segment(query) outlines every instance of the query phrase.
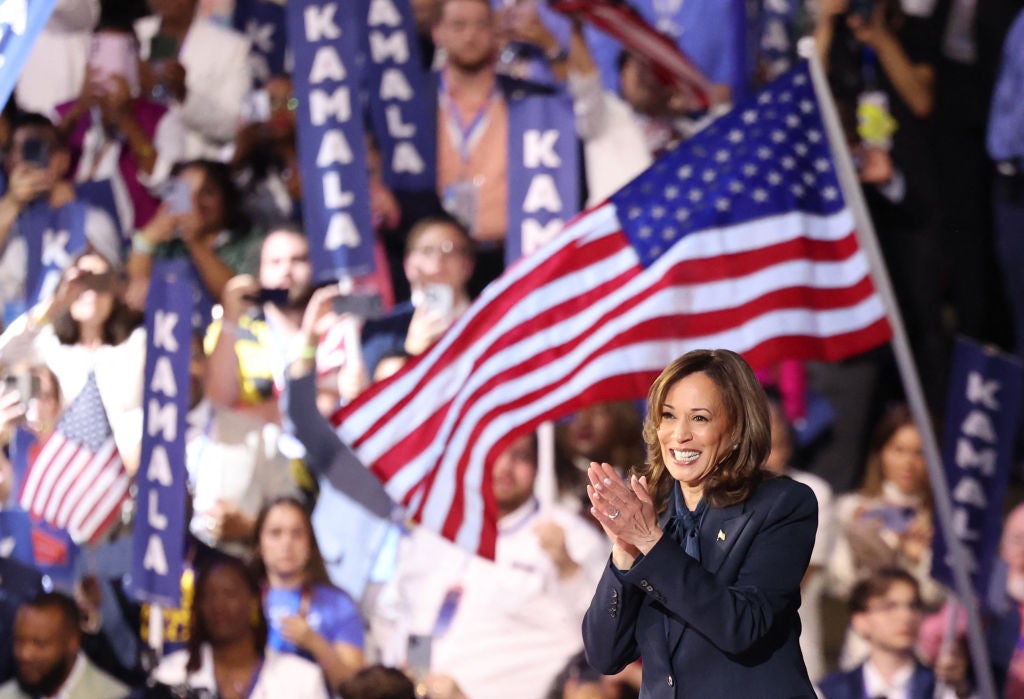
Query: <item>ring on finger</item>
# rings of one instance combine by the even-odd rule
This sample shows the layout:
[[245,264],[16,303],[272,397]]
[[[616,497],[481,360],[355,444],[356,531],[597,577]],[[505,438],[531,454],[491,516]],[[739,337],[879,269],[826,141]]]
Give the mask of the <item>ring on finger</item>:
[[613,520],[619,517],[620,515],[620,510],[616,509],[616,510],[608,515],[609,519],[613,519]]

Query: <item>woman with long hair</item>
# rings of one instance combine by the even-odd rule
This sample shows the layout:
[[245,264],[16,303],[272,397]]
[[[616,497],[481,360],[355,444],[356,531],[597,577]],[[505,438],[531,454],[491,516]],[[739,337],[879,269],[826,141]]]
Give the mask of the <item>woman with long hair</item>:
[[762,469],[771,447],[770,420],[765,393],[747,363],[734,351],[693,350],[672,362],[651,385],[643,434],[648,450],[648,463],[624,481],[610,463],[592,463],[589,471],[591,510],[613,542],[612,555],[584,620],[583,637],[588,663],[603,674],[615,674],[642,656],[642,697],[814,697],[799,645],[800,584],[809,563],[817,525],[817,504],[812,490],[784,476],[775,476]]
[[263,508],[256,522],[257,555],[255,568],[263,587],[264,610],[270,622],[269,647],[279,651],[297,654],[318,663],[329,685],[333,690],[363,667],[364,626],[355,603],[346,593],[331,584],[306,510],[296,498],[286,496],[272,500]]
[[187,647],[167,656],[154,671],[153,678],[163,685],[188,688],[191,696],[205,690],[222,699],[279,699],[286,696],[307,699],[326,699],[329,694],[315,665],[295,655],[280,653],[266,646],[268,629],[260,601],[260,587],[254,575],[242,561],[227,556],[214,560],[200,571],[195,587],[195,602],[192,609],[190,634]]
[[122,270],[97,253],[87,252],[74,259],[65,270],[54,295],[14,321],[0,337],[0,363],[9,368],[46,366],[56,377],[64,408],[68,407],[91,382],[95,383],[119,453],[130,474],[137,468],[142,430],[142,401],[146,335],[140,316],[128,308],[123,301],[124,274]]
[[[932,512],[932,497],[919,429],[907,405],[899,404],[889,409],[880,420],[871,436],[864,478],[860,490],[838,497],[835,507],[839,538],[828,563],[827,577],[829,590],[833,595],[845,599],[855,584],[878,569],[896,566],[907,570],[919,583],[923,603],[934,611],[944,599],[944,588],[931,578]],[[867,647],[850,635],[843,654],[843,664],[860,662]]]

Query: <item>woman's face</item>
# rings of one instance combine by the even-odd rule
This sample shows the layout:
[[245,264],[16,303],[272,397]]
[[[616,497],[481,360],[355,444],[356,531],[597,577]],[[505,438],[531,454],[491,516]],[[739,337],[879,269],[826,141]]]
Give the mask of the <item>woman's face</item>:
[[227,565],[216,565],[205,580],[202,598],[198,600],[197,610],[213,645],[237,640],[252,632],[252,617],[260,602],[250,589],[241,572]]
[[99,255],[85,255],[78,260],[74,267],[81,290],[71,304],[70,309],[71,316],[77,323],[85,325],[102,325],[109,318],[114,306],[113,276],[109,264]]
[[214,182],[201,167],[192,167],[184,169],[178,176],[187,183],[192,193],[193,209],[199,218],[202,231],[209,233],[220,232],[224,227],[225,215],[224,195]]
[[905,425],[896,430],[883,447],[880,454],[883,480],[894,483],[903,493],[909,495],[918,494],[923,490],[926,483],[926,468],[920,435],[915,425]]
[[700,371],[682,378],[669,388],[662,409],[657,433],[663,460],[670,475],[685,486],[700,487],[704,479],[716,466],[728,452],[732,426],[719,390],[710,377]]
[[260,554],[268,572],[283,576],[292,576],[302,573],[306,568],[310,554],[310,543],[304,513],[291,504],[281,504],[271,508],[268,512],[259,535],[259,544]]
[[615,437],[615,425],[613,412],[607,404],[597,404],[583,409],[578,412],[573,416],[568,425],[568,435],[570,446],[574,452],[591,459],[605,462]]

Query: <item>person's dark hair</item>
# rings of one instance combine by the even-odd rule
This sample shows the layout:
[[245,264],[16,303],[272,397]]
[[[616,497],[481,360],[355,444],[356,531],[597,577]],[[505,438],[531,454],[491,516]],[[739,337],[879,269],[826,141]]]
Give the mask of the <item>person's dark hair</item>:
[[848,608],[851,614],[861,613],[867,611],[871,600],[884,596],[895,583],[902,582],[908,584],[914,589],[916,601],[920,604],[920,587],[918,582],[911,573],[902,568],[893,566],[880,568],[872,572],[869,576],[858,581],[851,591],[848,602]]
[[404,255],[408,256],[421,236],[428,230],[436,226],[445,226],[456,232],[458,236],[462,241],[462,247],[465,255],[471,259],[475,259],[476,251],[476,243],[466,228],[456,219],[448,215],[442,214],[422,217],[410,229],[406,241]]
[[222,162],[204,159],[196,159],[176,163],[172,170],[172,176],[178,176],[186,170],[195,168],[202,171],[207,181],[213,184],[220,193],[222,198],[224,216],[223,227],[231,231],[240,232],[246,232],[251,225],[242,208],[242,195],[234,180],[229,166]]
[[[860,490],[862,494],[873,497],[881,494],[884,478],[881,455],[886,445],[901,428],[911,426],[920,430],[909,407],[902,402],[889,408],[875,427],[869,439],[867,456],[863,481]],[[931,496],[931,488],[924,486],[920,495],[924,498],[926,506],[930,508],[932,503]]]
[[[131,35],[137,46],[138,42],[134,27],[134,21],[142,15],[134,16],[128,11],[129,0],[105,0],[100,19],[92,33],[108,32]],[[117,8],[108,12],[108,6]],[[122,9],[116,6],[124,6]]]
[[[142,315],[128,306],[122,298],[121,285],[124,281],[122,269],[114,265],[98,252],[89,251],[81,254],[74,258],[65,270],[69,269],[84,257],[91,255],[104,260],[114,278],[114,286],[112,290],[114,300],[110,313],[103,326],[103,344],[114,346],[124,342],[142,321]],[[77,344],[80,339],[80,328],[78,322],[74,320],[69,307],[51,320],[55,335],[62,344],[69,345]]]
[[257,579],[261,582],[267,580],[267,571],[259,547],[263,529],[270,511],[278,507],[289,507],[301,513],[305,530],[309,543],[309,557],[305,567],[303,584],[306,588],[315,585],[332,585],[331,581],[314,533],[308,510],[301,501],[293,496],[279,496],[267,502],[261,509],[257,517],[254,530],[255,546],[257,553],[253,561],[253,570]]
[[341,684],[339,688],[340,699],[416,699],[417,695],[413,681],[398,669],[377,664],[363,668],[352,677]]
[[673,361],[652,384],[649,394],[643,434],[647,447],[648,464],[636,475],[645,475],[659,512],[664,511],[668,504],[673,480],[665,465],[657,433],[664,404],[671,388],[680,380],[692,374],[703,373],[717,386],[731,425],[730,442],[735,445],[704,479],[704,496],[714,506],[721,507],[739,503],[749,498],[760,482],[769,476],[761,468],[771,449],[770,418],[764,390],[746,361],[737,353],[723,349],[690,351]]
[[263,657],[269,633],[268,626],[262,607],[262,593],[258,579],[243,561],[227,555],[218,555],[206,565],[199,567],[198,574],[195,584],[189,638],[187,642],[188,658],[186,669],[190,672],[196,672],[202,665],[201,646],[210,639],[201,612],[201,601],[204,597],[210,574],[221,568],[227,568],[237,572],[256,602],[253,621],[253,645],[258,655]]
[[63,147],[63,144],[59,137],[57,128],[53,122],[43,114],[32,112],[27,112],[19,111],[11,122],[11,132],[12,136],[17,131],[23,128],[35,128],[46,131],[51,141],[50,146]]
[[57,591],[43,591],[22,603],[22,608],[30,608],[39,610],[48,609],[57,610],[60,614],[67,633],[73,635],[80,635],[80,628],[81,612],[75,600],[68,595]]

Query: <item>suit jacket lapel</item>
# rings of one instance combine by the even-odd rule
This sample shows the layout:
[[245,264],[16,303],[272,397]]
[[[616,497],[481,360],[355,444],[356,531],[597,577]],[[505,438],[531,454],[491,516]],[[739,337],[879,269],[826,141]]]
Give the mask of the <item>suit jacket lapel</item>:
[[744,504],[740,503],[735,505],[723,508],[710,508],[707,512],[701,525],[699,533],[701,556],[701,564],[704,569],[713,574],[717,573],[737,540],[751,514],[744,512]]
[[[700,526],[699,531],[701,566],[710,573],[715,574],[721,566],[738,537],[750,515],[744,512],[743,503],[723,508],[708,507]],[[686,628],[686,624],[670,622],[668,626],[667,642],[670,656],[673,656]]]

